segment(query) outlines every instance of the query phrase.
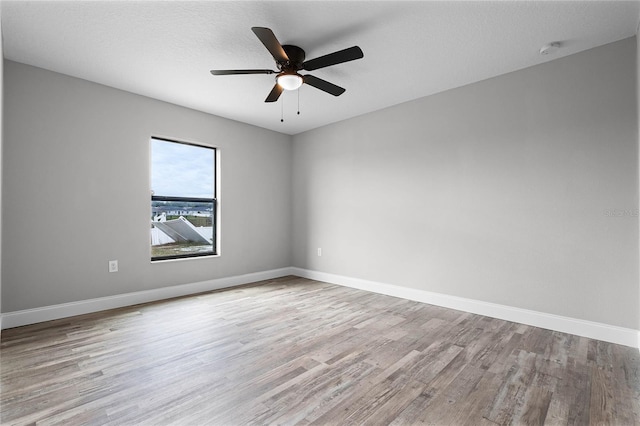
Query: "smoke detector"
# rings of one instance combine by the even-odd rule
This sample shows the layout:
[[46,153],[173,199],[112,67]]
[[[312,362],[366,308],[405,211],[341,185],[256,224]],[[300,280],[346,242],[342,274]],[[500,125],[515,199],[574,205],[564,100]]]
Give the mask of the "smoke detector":
[[552,42],[541,47],[539,51],[540,55],[547,55],[556,53],[559,49],[561,45],[560,42]]

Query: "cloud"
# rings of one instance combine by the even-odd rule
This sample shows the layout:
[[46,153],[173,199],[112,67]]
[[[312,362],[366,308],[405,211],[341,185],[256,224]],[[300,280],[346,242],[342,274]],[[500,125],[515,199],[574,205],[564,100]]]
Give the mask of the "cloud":
[[213,149],[178,143],[152,139],[151,189],[154,191],[154,195],[209,198],[214,198],[214,166],[215,162]]

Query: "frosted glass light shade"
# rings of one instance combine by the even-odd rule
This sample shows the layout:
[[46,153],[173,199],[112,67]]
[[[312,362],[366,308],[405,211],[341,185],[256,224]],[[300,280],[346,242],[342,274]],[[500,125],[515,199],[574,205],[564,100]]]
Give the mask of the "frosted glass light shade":
[[277,77],[277,82],[283,89],[288,90],[295,90],[299,88],[303,83],[302,77],[296,74],[282,74]]

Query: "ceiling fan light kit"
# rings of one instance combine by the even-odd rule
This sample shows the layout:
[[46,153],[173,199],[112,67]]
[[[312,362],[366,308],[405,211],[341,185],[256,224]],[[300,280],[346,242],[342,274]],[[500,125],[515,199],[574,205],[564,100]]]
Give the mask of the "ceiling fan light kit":
[[297,72],[302,70],[311,71],[342,63],[364,58],[362,50],[357,46],[341,50],[305,62],[305,53],[302,48],[292,45],[281,45],[271,30],[263,27],[253,27],[252,30],[274,58],[278,71],[266,69],[238,70],[210,70],[211,74],[216,75],[268,74],[277,74],[276,83],[264,102],[276,102],[284,90],[296,90],[303,84],[307,84],[327,93],[338,96],[345,92],[344,88],[309,74],[301,75]]
[[277,76],[276,79],[277,83],[285,90],[295,90],[299,88],[303,83],[303,79],[300,75],[296,74],[292,74],[282,73]]

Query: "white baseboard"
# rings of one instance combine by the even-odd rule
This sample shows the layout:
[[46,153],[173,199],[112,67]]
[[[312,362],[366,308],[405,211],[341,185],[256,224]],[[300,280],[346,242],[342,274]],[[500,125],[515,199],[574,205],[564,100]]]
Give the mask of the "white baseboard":
[[293,267],[284,268],[155,289],[18,311],[0,314],[0,330],[15,327],[143,303],[210,291],[249,283],[292,275],[401,298],[519,323],[577,335],[632,347],[640,348],[640,330],[625,328],[589,321],[507,306],[394,285]]
[[285,276],[292,275],[291,268],[277,269],[192,283],[123,294],[74,302],[12,312],[3,313],[0,317],[0,323],[1,329],[11,328],[36,323],[117,308],[204,292]]
[[377,282],[303,269],[294,267],[290,272],[294,275],[311,279],[378,293],[472,313],[556,331],[577,335],[636,348],[640,348],[640,330],[626,328],[535,311],[442,294]]

